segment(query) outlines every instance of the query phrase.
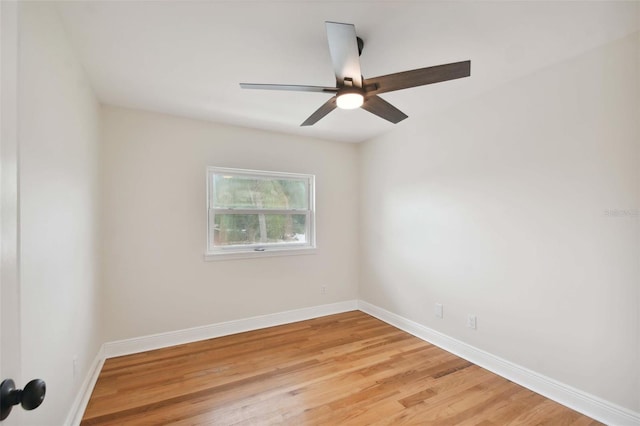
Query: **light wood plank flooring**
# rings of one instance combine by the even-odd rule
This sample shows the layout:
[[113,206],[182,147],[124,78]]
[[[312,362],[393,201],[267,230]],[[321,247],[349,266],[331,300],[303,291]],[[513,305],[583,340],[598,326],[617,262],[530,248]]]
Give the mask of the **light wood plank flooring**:
[[268,424],[309,425],[393,425],[410,424],[433,425],[595,425],[599,423],[359,311],[354,311],[306,321],[107,360],[101,372],[83,419],[82,425],[147,425],[166,424],[189,425],[259,425]]

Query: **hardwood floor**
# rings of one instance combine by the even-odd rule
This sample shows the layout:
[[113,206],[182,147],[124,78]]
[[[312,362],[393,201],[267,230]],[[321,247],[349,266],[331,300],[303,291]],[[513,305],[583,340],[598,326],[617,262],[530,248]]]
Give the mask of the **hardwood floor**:
[[306,321],[106,360],[82,421],[82,425],[149,425],[166,424],[189,425],[251,425],[274,424],[307,425],[397,425],[401,424],[442,425],[595,425],[599,423],[359,311],[355,311]]

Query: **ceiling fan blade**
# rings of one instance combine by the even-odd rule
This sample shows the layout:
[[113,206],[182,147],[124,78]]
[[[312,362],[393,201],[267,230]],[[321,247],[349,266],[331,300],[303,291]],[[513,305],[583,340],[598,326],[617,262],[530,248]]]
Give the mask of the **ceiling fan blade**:
[[250,89],[273,90],[290,91],[313,92],[331,93],[335,93],[339,90],[337,88],[329,87],[298,85],[269,84],[260,84],[240,83],[240,87],[244,89]]
[[408,116],[388,102],[375,95],[373,96],[368,96],[364,102],[361,108],[366,110],[374,114],[395,124],[407,118]]
[[317,122],[337,107],[336,102],[336,96],[334,96],[325,103],[317,110],[302,123],[301,126],[311,126]]
[[362,75],[360,67],[358,43],[354,24],[350,24],[331,22],[325,22],[330,53],[338,87],[343,86],[346,78],[353,80],[353,86],[362,88]]
[[470,61],[459,62],[423,68],[376,77],[365,80],[365,89],[368,94],[376,94],[399,90],[423,85],[436,83],[470,76]]

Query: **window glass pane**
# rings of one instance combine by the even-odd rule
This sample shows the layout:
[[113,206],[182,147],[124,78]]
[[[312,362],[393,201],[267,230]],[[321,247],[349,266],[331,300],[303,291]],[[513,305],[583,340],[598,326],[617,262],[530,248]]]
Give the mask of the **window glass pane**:
[[301,243],[307,243],[307,216],[302,214],[215,214],[213,240],[214,246],[242,245],[249,244],[266,244]]
[[276,179],[251,176],[214,174],[213,178],[214,190],[214,198],[211,207],[222,208],[257,209],[279,209],[283,210],[292,209],[308,209],[307,181],[303,179]]

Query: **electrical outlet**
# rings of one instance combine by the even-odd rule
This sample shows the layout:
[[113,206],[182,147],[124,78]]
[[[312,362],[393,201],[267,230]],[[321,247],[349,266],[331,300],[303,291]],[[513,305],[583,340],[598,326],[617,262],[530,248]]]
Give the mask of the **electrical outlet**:
[[326,294],[326,286],[321,286],[321,294]]
[[477,317],[474,315],[468,315],[467,318],[467,327],[475,330],[476,328],[477,330]]
[[436,318],[443,318],[443,305],[439,303],[436,303],[434,313]]
[[72,366],[73,378],[74,380],[77,376],[78,372],[78,359],[77,355],[74,355],[72,359]]

